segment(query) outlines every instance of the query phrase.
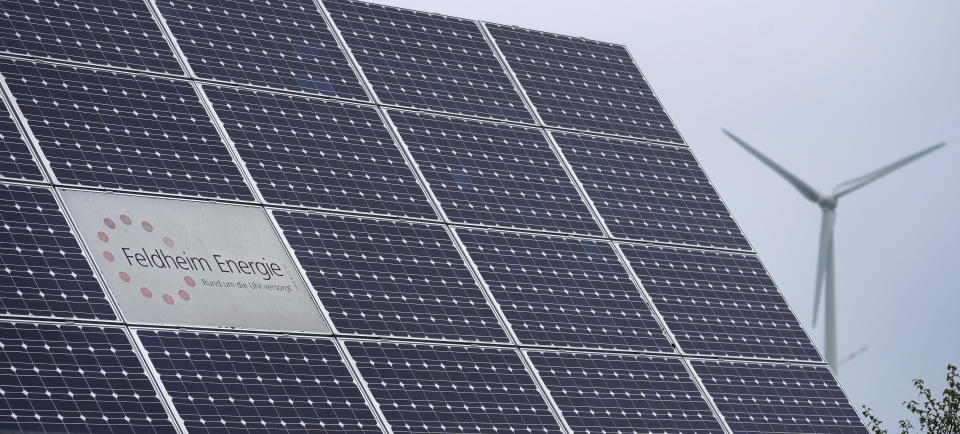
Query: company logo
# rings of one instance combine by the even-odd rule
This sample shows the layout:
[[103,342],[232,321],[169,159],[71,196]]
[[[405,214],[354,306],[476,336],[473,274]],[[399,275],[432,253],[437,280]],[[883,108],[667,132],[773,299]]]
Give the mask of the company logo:
[[[138,225],[133,225],[133,219],[125,214],[120,214],[118,223],[110,217],[103,218],[104,229],[97,232],[96,237],[102,244],[101,256],[110,263],[117,263],[119,254],[123,256],[116,271],[119,279],[132,288],[139,286],[139,294],[148,299],[153,299],[155,289],[160,291],[158,299],[169,305],[175,305],[177,297],[183,302],[191,301],[191,296],[187,288],[194,288],[197,284],[196,280],[189,274],[184,274],[182,278],[184,287],[178,288],[150,288],[146,286],[140,286],[130,275],[131,270],[127,267],[134,265],[129,259],[128,247],[111,246],[111,233],[118,231],[142,231],[151,237],[159,238],[160,242],[169,248],[174,248],[176,244],[171,237],[154,234],[155,228],[148,220],[141,220]],[[126,263],[126,267],[122,264]]]

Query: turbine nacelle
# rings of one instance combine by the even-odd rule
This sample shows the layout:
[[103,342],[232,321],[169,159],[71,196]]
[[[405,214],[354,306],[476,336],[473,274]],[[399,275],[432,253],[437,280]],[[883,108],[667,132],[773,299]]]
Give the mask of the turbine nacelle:
[[832,194],[827,196],[822,196],[817,202],[820,206],[820,207],[824,209],[835,210],[837,206],[838,202],[838,198]]
[[822,194],[738,137],[726,130],[722,130],[726,135],[785,179],[810,201],[818,204],[822,210],[822,217],[814,300],[813,326],[815,327],[817,323],[821,294],[824,294],[825,324],[825,356],[828,362],[835,370],[838,369],[836,355],[836,331],[834,253],[834,227],[836,216],[836,208],[840,198],[876,180],[945,145],[941,143],[931,146],[881,168],[839,184],[831,194]]

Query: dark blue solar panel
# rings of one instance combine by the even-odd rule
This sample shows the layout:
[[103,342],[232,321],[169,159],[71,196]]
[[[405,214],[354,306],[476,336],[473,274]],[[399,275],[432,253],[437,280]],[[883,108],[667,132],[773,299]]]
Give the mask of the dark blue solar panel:
[[673,352],[672,348],[643,299],[640,290],[633,284],[610,244],[598,241],[458,228],[457,233],[520,342],[528,345]]
[[664,433],[668,432],[715,433],[724,432],[697,386],[679,358],[643,357],[627,355],[528,351],[527,354],[563,417],[572,430],[577,433]]
[[553,137],[614,237],[638,240],[744,250],[751,250],[750,245],[689,149],[593,136],[552,132]]
[[63,2],[36,0],[0,0],[0,52],[48,58],[181,75],[183,71],[177,61],[171,48],[143,0],[68,0]]
[[813,361],[822,361],[815,347],[761,263],[756,256],[652,246],[621,244],[622,248],[657,310],[661,313],[683,352],[690,354]]
[[21,61],[0,60],[0,69],[58,181],[66,184],[215,198],[252,200],[253,196],[191,85],[184,81]]
[[794,432],[815,433],[868,433],[859,416],[826,366],[794,366],[790,365],[694,360],[691,364],[717,407],[721,415],[733,432],[742,433]]
[[448,218],[455,222],[570,233],[601,235],[601,230],[540,129],[453,118],[412,112],[390,111],[389,116]]
[[0,184],[0,313],[11,315],[113,320],[116,316],[51,191],[47,188]]
[[323,3],[380,101],[384,104],[528,123],[533,119],[494,52],[487,43],[476,21],[350,0],[328,0]]
[[338,331],[344,333],[368,335],[430,338],[508,343],[506,334],[451,239],[442,226],[408,222],[289,212],[274,210],[274,215],[285,237]]
[[394,433],[478,432],[563,432],[516,351],[508,349],[380,342],[348,342],[346,347],[378,406]]
[[174,426],[125,332],[122,328],[24,323],[0,323],[0,428],[1,432],[84,433],[176,433]]
[[314,99],[223,87],[204,86],[205,91],[258,188],[268,203],[432,219],[437,217],[401,152],[375,108]]
[[514,27],[487,23],[487,27],[495,42],[545,125],[562,128],[626,136],[648,140],[682,144],[682,138],[624,46],[620,45]]
[[17,127],[16,122],[0,97],[0,177],[12,179],[42,181],[44,177],[37,160],[30,150],[28,143]]
[[159,10],[196,76],[201,78],[361,100],[370,100],[326,23],[315,3],[310,0],[285,0],[281,1],[259,0],[155,0]]
[[137,330],[137,335],[185,427],[192,432],[381,432],[376,420],[333,342],[327,339],[186,332]]

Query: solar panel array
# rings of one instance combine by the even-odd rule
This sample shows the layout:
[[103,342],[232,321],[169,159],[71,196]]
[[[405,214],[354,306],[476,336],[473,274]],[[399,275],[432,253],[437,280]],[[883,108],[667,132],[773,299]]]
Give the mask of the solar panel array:
[[[750,432],[864,432],[863,423],[624,46],[351,0],[72,0],[65,3],[0,0],[0,341],[0,431],[73,432]],[[100,279],[99,266],[75,232],[70,208],[59,205],[64,187],[262,206],[332,333],[272,332],[249,327],[196,330],[173,322],[131,323]]]

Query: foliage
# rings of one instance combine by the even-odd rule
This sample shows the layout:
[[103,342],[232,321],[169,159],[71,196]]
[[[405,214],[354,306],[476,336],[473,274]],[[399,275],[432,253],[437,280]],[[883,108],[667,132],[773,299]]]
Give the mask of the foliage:
[[[919,419],[920,432],[942,434],[960,434],[960,374],[957,367],[952,364],[948,366],[946,387],[940,397],[934,397],[932,392],[922,379],[914,379],[913,384],[918,393],[918,399],[904,402],[905,407]],[[882,422],[874,415],[869,407],[863,406],[863,415],[867,423],[867,428],[875,434],[888,434],[887,430],[882,428]],[[908,434],[915,426],[908,420],[902,420],[898,423],[901,434]]]

